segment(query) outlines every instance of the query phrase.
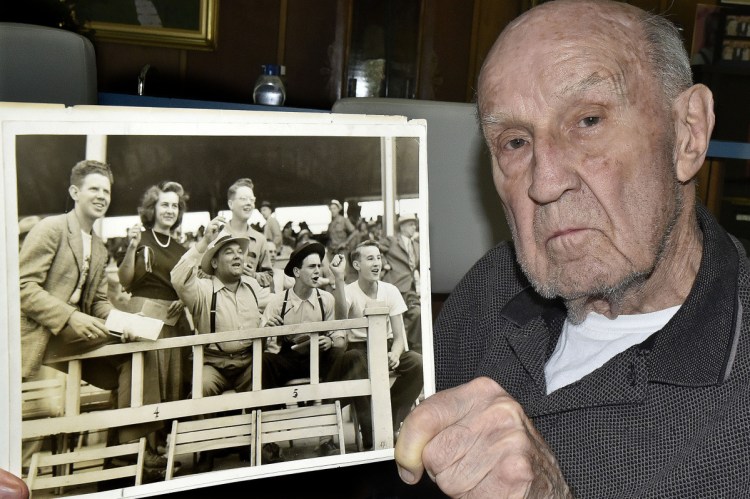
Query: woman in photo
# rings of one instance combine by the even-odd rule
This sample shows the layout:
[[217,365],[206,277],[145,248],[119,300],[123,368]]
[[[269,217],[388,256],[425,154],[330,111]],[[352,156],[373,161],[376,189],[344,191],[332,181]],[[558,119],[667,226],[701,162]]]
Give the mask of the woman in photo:
[[[170,272],[186,250],[179,242],[176,231],[181,224],[186,207],[187,196],[179,182],[166,181],[148,188],[142,198],[138,212],[142,223],[128,229],[128,246],[118,270],[118,275],[123,288],[132,294],[128,308],[129,312],[138,313],[164,321],[159,338],[169,338],[191,334],[191,328],[182,304],[170,282]],[[189,391],[190,363],[188,349],[158,349],[159,383],[162,401],[172,401],[184,399]],[[167,460],[159,455],[165,464]]]

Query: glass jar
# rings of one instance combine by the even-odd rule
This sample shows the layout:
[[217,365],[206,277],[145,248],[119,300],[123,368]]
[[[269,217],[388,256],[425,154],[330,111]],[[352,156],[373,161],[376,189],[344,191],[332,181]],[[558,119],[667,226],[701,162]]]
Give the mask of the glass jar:
[[257,104],[273,106],[282,106],[286,99],[285,88],[280,77],[280,66],[276,64],[267,64],[261,66],[262,72],[256,81],[253,92],[253,102]]

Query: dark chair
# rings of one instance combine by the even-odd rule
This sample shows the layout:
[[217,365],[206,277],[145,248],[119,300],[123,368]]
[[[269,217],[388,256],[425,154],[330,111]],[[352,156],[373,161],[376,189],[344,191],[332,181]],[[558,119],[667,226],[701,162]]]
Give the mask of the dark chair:
[[92,44],[88,39],[78,34],[60,29],[17,23],[0,23],[0,101],[13,102],[59,103],[67,105],[97,104],[97,85],[95,52]]

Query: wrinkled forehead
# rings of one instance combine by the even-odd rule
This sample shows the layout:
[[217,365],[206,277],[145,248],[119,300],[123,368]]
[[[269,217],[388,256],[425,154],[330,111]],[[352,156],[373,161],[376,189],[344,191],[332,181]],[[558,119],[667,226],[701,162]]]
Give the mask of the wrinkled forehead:
[[479,82],[479,100],[480,108],[487,95],[500,90],[509,93],[526,90],[538,83],[530,81],[520,82],[514,79],[520,70],[529,70],[540,77],[556,78],[560,80],[573,79],[582,74],[589,75],[600,66],[604,72],[627,74],[634,70],[646,60],[642,38],[642,30],[639,24],[640,11],[626,4],[615,4],[608,2],[570,1],[545,4],[527,13],[510,24],[502,33],[491,49],[481,70]]

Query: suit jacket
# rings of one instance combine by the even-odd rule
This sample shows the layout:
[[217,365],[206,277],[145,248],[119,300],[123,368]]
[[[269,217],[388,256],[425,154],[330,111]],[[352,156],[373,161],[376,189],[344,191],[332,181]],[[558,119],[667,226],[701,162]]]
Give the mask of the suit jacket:
[[[67,301],[76,288],[84,262],[81,229],[74,211],[65,214],[48,217],[39,222],[28,234],[21,249],[19,259],[21,318],[22,378],[35,375],[44,358],[50,335],[59,333],[67,324],[70,317],[78,308]],[[98,236],[93,233],[89,271],[80,302],[80,312],[104,319],[113,307],[107,297],[107,281],[105,271],[108,255],[106,248]]]
[[415,267],[411,269],[409,262],[408,251],[400,235],[396,235],[387,238],[385,242],[385,247],[384,251],[387,261],[391,268],[383,277],[383,281],[395,285],[402,294],[415,288],[414,271],[419,269],[419,243],[412,239],[411,243],[415,259]]

